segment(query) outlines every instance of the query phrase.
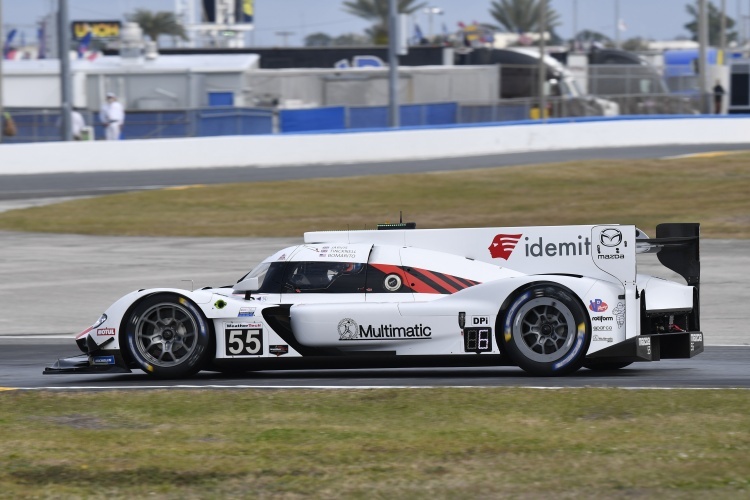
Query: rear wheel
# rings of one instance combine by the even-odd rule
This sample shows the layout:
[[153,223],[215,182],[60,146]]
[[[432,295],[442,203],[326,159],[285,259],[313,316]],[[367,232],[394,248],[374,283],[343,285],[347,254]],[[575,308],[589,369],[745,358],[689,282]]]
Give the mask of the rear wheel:
[[501,340],[501,344],[514,362],[524,370],[534,375],[542,376],[565,375],[578,370],[582,365],[591,340],[589,320],[585,309],[572,292],[565,288],[555,284],[535,284],[517,295],[505,314]]
[[186,298],[173,294],[158,294],[146,298],[137,304],[128,318],[126,324],[127,347],[131,356],[144,371],[159,378],[179,378],[192,375],[202,369],[210,355],[211,334],[208,322],[198,308]]

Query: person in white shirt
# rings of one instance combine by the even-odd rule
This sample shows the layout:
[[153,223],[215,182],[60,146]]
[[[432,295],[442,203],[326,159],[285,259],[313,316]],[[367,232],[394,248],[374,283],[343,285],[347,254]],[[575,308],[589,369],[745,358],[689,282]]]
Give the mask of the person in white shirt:
[[116,95],[110,92],[106,96],[106,101],[102,106],[100,113],[100,119],[105,127],[105,136],[106,140],[120,140],[121,128],[124,122],[125,115],[123,107],[117,99]]
[[86,126],[85,120],[82,115],[76,108],[71,111],[71,123],[72,135],[74,140],[78,141],[82,139],[82,134],[83,130]]

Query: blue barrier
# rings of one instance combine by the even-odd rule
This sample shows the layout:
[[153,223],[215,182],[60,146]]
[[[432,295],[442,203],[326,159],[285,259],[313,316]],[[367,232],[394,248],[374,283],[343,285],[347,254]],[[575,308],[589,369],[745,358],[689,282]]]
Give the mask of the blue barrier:
[[280,130],[283,132],[297,132],[331,130],[341,130],[346,128],[346,107],[328,107],[326,108],[303,109],[289,110],[281,110],[279,114]]
[[273,116],[271,111],[265,110],[234,108],[215,108],[196,111],[196,118],[197,129],[195,136],[249,135],[270,134],[273,130]]
[[349,109],[349,129],[358,129],[381,128],[387,127],[389,122],[389,115],[387,107],[353,107]]
[[[280,113],[281,132],[296,132],[322,130],[364,129],[388,127],[389,121],[389,112],[387,107],[383,106],[373,107],[348,107],[348,117],[345,108],[323,108],[299,110],[285,110]],[[459,105],[456,103],[405,105],[400,107],[400,122],[402,126],[419,126],[448,125],[457,123]]]

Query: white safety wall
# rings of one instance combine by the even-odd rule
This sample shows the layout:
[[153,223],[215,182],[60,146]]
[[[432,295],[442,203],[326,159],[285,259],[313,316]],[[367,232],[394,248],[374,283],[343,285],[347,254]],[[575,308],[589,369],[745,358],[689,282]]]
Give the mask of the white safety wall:
[[698,118],[604,120],[568,123],[478,126],[351,133],[243,136],[77,143],[57,143],[0,145],[0,174],[111,171],[220,167],[265,167],[391,161],[401,161],[489,155],[519,152],[680,144],[723,144],[750,143],[750,117],[706,117]]

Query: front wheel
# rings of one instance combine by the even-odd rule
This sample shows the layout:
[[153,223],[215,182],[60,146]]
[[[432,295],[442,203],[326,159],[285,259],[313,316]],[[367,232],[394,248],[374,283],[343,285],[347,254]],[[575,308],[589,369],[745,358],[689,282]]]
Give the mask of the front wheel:
[[529,373],[539,376],[552,376],[569,374],[579,369],[583,363],[591,341],[590,324],[585,308],[570,290],[559,285],[551,284],[535,284],[517,295],[506,311],[500,340],[506,351],[515,363]]
[[196,306],[186,298],[173,294],[158,294],[146,298],[137,304],[128,318],[125,327],[127,346],[130,355],[145,372],[160,378],[180,378],[192,375],[202,369],[210,355],[211,332],[208,322]]

